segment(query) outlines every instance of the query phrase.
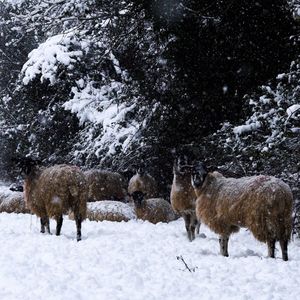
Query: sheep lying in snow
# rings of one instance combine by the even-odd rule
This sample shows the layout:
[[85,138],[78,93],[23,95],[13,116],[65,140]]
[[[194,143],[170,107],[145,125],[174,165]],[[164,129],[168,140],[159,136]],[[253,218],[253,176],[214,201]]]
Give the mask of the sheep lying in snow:
[[128,204],[116,201],[106,200],[102,200],[104,201],[91,202],[87,204],[87,218],[92,221],[114,221],[119,222],[124,221],[128,221],[131,219],[135,219],[136,215],[133,208],[128,205]]
[[222,255],[228,256],[228,241],[231,234],[238,231],[240,227],[247,227],[253,234],[257,240],[267,243],[269,256],[274,258],[275,246],[276,241],[280,242],[282,253],[282,257],[284,261],[288,261],[288,251],[287,246],[291,235],[292,225],[292,213],[293,197],[289,186],[279,179],[273,177],[260,175],[260,176],[245,177],[240,179],[226,178],[217,172],[208,173],[204,165],[200,163],[196,166],[192,179],[192,182],[197,196],[196,207],[197,216],[210,228],[215,232],[220,235],[220,250]]
[[157,197],[158,195],[158,187],[156,182],[154,178],[150,175],[141,170],[138,170],[136,174],[129,180],[128,187],[128,194],[130,195],[137,191],[138,191],[142,192],[145,196],[147,198]]
[[146,220],[150,222],[155,224],[159,222],[165,222],[167,223],[176,219],[176,216],[169,202],[161,198],[144,199],[145,194],[139,191],[136,191],[131,194],[131,196],[134,202],[135,210],[138,219]]
[[88,200],[89,202],[105,200],[115,200],[124,201],[127,195],[126,190],[126,185],[125,180],[120,174],[113,172],[102,170],[92,169],[94,170],[89,170],[84,173],[86,177],[88,188]]
[[195,240],[195,231],[199,234],[200,225],[200,221],[197,220],[195,211],[195,207],[196,195],[194,191],[193,187],[191,183],[192,167],[184,163],[181,159],[176,159],[173,170],[174,175],[171,189],[170,200],[174,211],[182,216],[185,222],[185,225],[188,237],[190,241]]
[[35,161],[26,158],[23,162],[23,170],[26,176],[25,177],[24,192],[26,205],[32,212],[41,218],[41,232],[44,233],[46,228],[48,233],[50,234],[49,217],[55,218],[57,222],[56,231],[56,235],[60,235],[60,233],[63,221],[63,214],[66,214],[70,210],[74,212],[77,230],[77,241],[81,240],[81,223],[86,217],[86,203],[87,193],[85,177],[83,173],[78,167],[66,165],[57,165],[44,169],[37,166]]
[[12,191],[7,187],[1,189],[0,198],[0,212],[15,213],[27,213],[31,212],[27,209],[26,210],[25,204],[24,197],[22,192],[16,192]]

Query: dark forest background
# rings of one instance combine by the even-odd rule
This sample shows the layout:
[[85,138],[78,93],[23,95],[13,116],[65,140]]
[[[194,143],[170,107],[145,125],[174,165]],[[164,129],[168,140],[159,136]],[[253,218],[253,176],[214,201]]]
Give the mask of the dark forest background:
[[129,177],[141,164],[161,183],[161,194],[168,198],[174,157],[183,153],[194,159],[205,161],[210,168],[220,170],[227,175],[236,177],[264,173],[280,177],[291,184],[297,203],[299,199],[300,150],[299,39],[300,1],[249,0],[245,1],[223,0],[208,1],[172,0],[101,1],[95,0],[51,1],[0,1],[0,173],[3,180],[16,180],[17,173],[12,159],[17,156],[31,156],[42,160],[45,165],[65,162],[79,165],[85,168],[104,168],[121,172]]

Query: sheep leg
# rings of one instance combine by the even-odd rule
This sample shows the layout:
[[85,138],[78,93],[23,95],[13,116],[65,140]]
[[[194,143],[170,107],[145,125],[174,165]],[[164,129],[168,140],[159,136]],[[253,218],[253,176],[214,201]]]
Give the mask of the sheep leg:
[[275,239],[271,239],[267,241],[268,251],[268,256],[272,258],[275,258],[275,244],[276,240]]
[[40,217],[42,218],[40,218],[41,226],[41,233],[45,233],[45,218]]
[[188,238],[191,242],[193,240],[192,238],[192,234],[190,229],[191,219],[191,215],[189,214],[185,214],[185,213],[182,215],[185,222],[186,231],[187,231]]
[[45,233],[45,226],[46,228],[48,233],[51,234],[50,232],[50,228],[49,219],[48,217],[42,217],[40,218],[41,224],[41,233]]
[[228,245],[229,237],[227,236],[220,236],[219,242],[220,244],[220,249],[221,255],[228,257],[229,256],[228,253]]
[[288,241],[286,240],[280,240],[280,242],[279,240],[282,252],[282,258],[284,261],[288,261]]
[[56,228],[56,235],[59,236],[60,234],[63,222],[63,217],[61,214],[60,216],[56,218],[57,225]]
[[80,241],[81,239],[81,226],[82,220],[81,216],[76,215],[75,218],[76,225],[77,231],[77,241]]
[[190,232],[192,240],[196,239],[195,238],[195,233],[197,226],[198,222],[196,217],[195,215],[191,215],[190,228]]
[[200,227],[201,223],[198,219],[197,221],[196,230],[196,234],[198,234],[199,236],[200,231]]

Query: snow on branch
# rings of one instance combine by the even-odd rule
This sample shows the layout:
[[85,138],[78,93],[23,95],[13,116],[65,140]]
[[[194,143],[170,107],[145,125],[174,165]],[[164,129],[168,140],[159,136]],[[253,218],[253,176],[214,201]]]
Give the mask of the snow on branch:
[[[115,154],[117,148],[122,151],[126,150],[139,130],[143,125],[132,117],[134,115],[137,108],[138,99],[134,96],[126,101],[122,101],[126,96],[126,84],[113,80],[104,83],[99,87],[95,87],[96,83],[92,81],[82,79],[77,82],[77,86],[72,88],[73,98],[64,104],[64,108],[76,114],[81,124],[84,128],[81,133],[81,137],[85,144],[82,148],[81,154],[88,152],[92,153],[98,157],[104,153],[108,156]],[[100,133],[94,133],[100,130]],[[129,114],[131,118],[127,118]]]
[[254,131],[261,127],[261,126],[260,122],[257,121],[250,124],[248,124],[237,126],[233,128],[233,132],[238,135],[240,135],[244,133],[248,133],[249,132]]
[[79,60],[83,55],[82,46],[87,44],[83,40],[79,41],[74,33],[70,33],[68,34],[60,34],[47,39],[44,43],[40,44],[38,48],[30,52],[28,61],[24,65],[22,69],[23,79],[23,84],[26,85],[28,84],[38,76],[40,76],[41,83],[45,81],[45,80],[49,80],[51,84],[55,84],[59,65],[62,65],[71,71],[74,67],[74,63]]
[[293,105],[292,105],[289,107],[288,108],[286,111],[288,116],[288,119],[292,117],[297,113],[300,113],[300,104],[295,104]]
[[118,121],[124,114],[124,110],[127,110],[125,103],[118,105],[118,99],[122,97],[122,83],[116,81],[112,81],[98,88],[94,88],[94,82],[84,82],[84,80],[79,80],[77,83],[77,87],[73,87],[72,90],[73,95],[72,99],[68,101],[64,104],[64,108],[76,114],[81,124],[88,122],[99,124],[103,124],[104,127],[109,126],[113,123]]

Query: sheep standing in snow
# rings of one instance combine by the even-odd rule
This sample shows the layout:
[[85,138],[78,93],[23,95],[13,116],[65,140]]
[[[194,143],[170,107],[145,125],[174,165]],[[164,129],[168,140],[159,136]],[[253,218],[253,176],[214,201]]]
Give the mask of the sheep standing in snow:
[[101,170],[94,169],[84,172],[86,177],[88,189],[88,201],[91,202],[105,200],[115,200],[124,201],[127,195],[126,190],[126,186],[125,179],[119,174],[115,172],[105,171],[107,170]]
[[128,192],[131,196],[134,192],[138,191],[143,193],[147,199],[155,197],[159,196],[158,195],[158,187],[157,183],[154,178],[143,170],[139,169],[135,175],[129,180],[128,187]]
[[165,222],[167,223],[176,219],[176,216],[169,202],[161,198],[155,198],[145,199],[145,194],[140,191],[136,191],[131,194],[131,196],[134,202],[135,210],[138,219],[146,220],[154,224],[161,222]]
[[195,231],[199,234],[200,222],[196,219],[195,207],[196,195],[194,191],[193,187],[191,183],[192,167],[185,162],[182,161],[182,159],[176,159],[173,170],[174,175],[171,190],[170,198],[172,207],[174,211],[182,216],[184,220],[187,233],[189,240],[192,241],[195,239]]
[[24,191],[25,201],[28,208],[41,219],[41,232],[44,233],[46,228],[47,232],[50,233],[49,218],[50,217],[55,219],[57,223],[56,230],[56,235],[60,235],[63,219],[63,214],[66,214],[69,210],[73,211],[75,219],[77,231],[77,241],[81,240],[81,223],[86,217],[86,205],[87,193],[85,177],[83,173],[78,167],[66,165],[56,165],[51,167],[45,168],[38,167],[36,162],[31,159],[25,159],[22,164],[25,175]]
[[261,175],[236,179],[232,178],[226,178],[218,172],[209,173],[201,162],[195,166],[192,182],[197,197],[196,204],[196,212],[198,217],[211,229],[215,232],[220,235],[220,251],[223,256],[228,256],[228,241],[231,234],[238,231],[240,227],[247,227],[253,234],[257,240],[267,243],[269,256],[274,258],[275,252],[275,242],[279,241],[282,252],[282,257],[284,261],[288,261],[288,242],[291,236],[292,224],[292,213],[293,197],[289,186],[279,179],[274,177]]

